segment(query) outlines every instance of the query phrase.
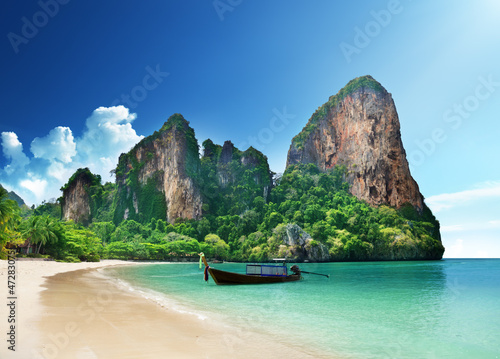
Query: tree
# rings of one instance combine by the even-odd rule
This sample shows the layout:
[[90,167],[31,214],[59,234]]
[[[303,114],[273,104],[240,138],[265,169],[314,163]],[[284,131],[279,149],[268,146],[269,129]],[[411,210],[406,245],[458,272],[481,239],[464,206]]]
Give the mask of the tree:
[[111,241],[111,237],[114,232],[116,228],[113,222],[94,222],[91,226],[91,228],[96,235],[100,238],[103,243],[107,243]]
[[23,237],[29,239],[29,246],[32,244],[39,244],[36,251],[37,255],[39,253],[42,246],[50,242],[55,243],[64,237],[64,230],[58,220],[47,215],[41,216],[33,216],[23,223],[21,233]]
[[8,198],[8,192],[0,184],[0,253],[3,252],[3,248],[5,244],[19,238],[19,234],[16,229],[20,218],[19,214],[20,210],[18,204],[14,201]]
[[228,244],[218,236],[215,234],[208,234],[205,238],[205,242],[211,245],[211,249],[213,250],[215,258],[219,259],[223,259],[227,257],[229,250],[230,249]]

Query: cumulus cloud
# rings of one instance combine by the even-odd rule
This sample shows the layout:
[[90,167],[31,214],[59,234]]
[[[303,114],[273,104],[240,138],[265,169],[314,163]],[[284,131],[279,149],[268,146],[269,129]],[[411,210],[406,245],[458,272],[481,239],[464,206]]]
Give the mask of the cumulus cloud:
[[[45,196],[47,193],[47,185],[49,184],[47,180],[38,178],[33,178],[33,174],[28,174],[28,179],[21,180],[19,184],[21,189],[26,189],[32,193],[37,203],[39,203],[46,199]],[[23,191],[20,192],[23,193]]]
[[77,149],[80,161],[86,163],[91,170],[99,173],[103,178],[107,178],[111,170],[116,167],[117,161],[120,154],[128,151],[145,136],[138,136],[131,124],[136,118],[136,114],[131,114],[128,109],[123,106],[115,106],[113,107],[100,107],[94,111],[90,117],[86,120],[86,130],[81,138],[77,139]]
[[69,163],[76,154],[76,145],[71,129],[67,127],[58,126],[50,131],[48,135],[42,138],[36,137],[31,144],[31,151],[36,158],[44,158],[50,161],[53,160],[58,160],[64,163]]
[[3,153],[6,158],[11,162],[4,167],[4,171],[8,174],[12,174],[17,171],[22,170],[25,166],[29,164],[29,158],[25,154],[23,150],[23,145],[19,140],[17,135],[13,132],[2,132],[1,136]]
[[31,143],[30,150],[33,155],[30,159],[24,152],[22,144],[14,132],[3,132],[0,137],[4,156],[9,162],[0,172],[0,182],[7,188],[16,192],[29,204],[41,203],[41,201],[61,196],[60,188],[78,168],[87,167],[94,173],[100,175],[105,181],[111,179],[110,171],[116,167],[119,155],[129,150],[145,136],[138,136],[131,123],[136,119],[136,115],[123,106],[99,107],[86,120],[86,127],[81,136],[75,137],[69,127],[59,126],[53,129],[45,136],[35,138]]

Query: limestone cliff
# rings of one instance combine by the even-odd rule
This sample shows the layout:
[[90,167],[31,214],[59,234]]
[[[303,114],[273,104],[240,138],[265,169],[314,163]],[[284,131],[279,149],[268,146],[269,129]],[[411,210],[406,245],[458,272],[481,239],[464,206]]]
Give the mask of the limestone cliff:
[[76,223],[87,225],[91,223],[96,207],[92,195],[96,188],[101,188],[101,177],[98,175],[93,175],[87,167],[83,169],[78,169],[61,189],[63,192],[62,198],[60,199],[61,205],[62,219],[66,221],[68,220],[72,220]]
[[[230,141],[225,141],[221,151],[220,156],[217,162],[217,172],[220,186],[225,187],[230,183],[234,184],[239,181],[246,170],[255,170],[262,166],[262,171],[255,171],[252,174],[252,179],[254,183],[263,187],[262,195],[265,199],[272,185],[272,175],[267,161],[267,157],[257,150],[252,147],[243,152],[234,147],[233,143]],[[238,165],[237,166],[233,165],[233,160],[237,161]]]
[[202,214],[202,199],[194,180],[198,173],[200,164],[198,153],[198,144],[194,135],[194,131],[181,114],[173,114],[159,131],[139,142],[128,154],[121,154],[116,172],[117,194],[117,207],[115,211],[115,223],[125,219],[135,219],[141,221],[151,218],[163,218],[172,223],[178,218],[193,219],[200,219]]
[[370,76],[364,76],[353,80],[314,113],[302,131],[293,139],[288,153],[287,166],[302,163],[313,163],[325,171],[337,165],[345,165],[347,170],[347,180],[352,194],[372,205],[386,204],[398,208],[408,203],[422,213],[424,204],[417,184],[411,175],[401,139],[399,118],[391,94]]
[[244,151],[240,151],[231,141],[225,141],[223,146],[216,145],[209,139],[203,142],[203,156],[201,160],[201,177],[204,181],[200,184],[204,198],[204,214],[215,214],[224,215],[228,213],[239,214],[250,208],[253,201],[256,197],[261,197],[266,201],[272,187],[272,176],[267,159],[261,152],[251,147]]

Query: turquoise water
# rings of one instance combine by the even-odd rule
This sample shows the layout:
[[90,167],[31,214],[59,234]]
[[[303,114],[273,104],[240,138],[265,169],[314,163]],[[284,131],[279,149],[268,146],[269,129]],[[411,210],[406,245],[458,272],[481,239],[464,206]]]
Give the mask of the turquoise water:
[[[440,261],[300,264],[302,270],[331,274],[329,278],[304,274],[305,280],[296,282],[251,286],[216,286],[211,279],[207,285],[197,264],[158,264],[110,269],[106,272],[161,300],[170,301],[169,305],[235,325],[269,334],[305,347],[314,347],[321,351],[349,358],[500,358],[500,259],[441,260]],[[213,266],[222,270],[245,272],[245,264],[226,263]]]

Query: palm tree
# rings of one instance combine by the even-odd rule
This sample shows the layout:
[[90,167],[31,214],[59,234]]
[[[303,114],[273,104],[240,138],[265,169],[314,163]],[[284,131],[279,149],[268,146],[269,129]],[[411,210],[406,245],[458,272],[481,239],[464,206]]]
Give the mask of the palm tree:
[[38,245],[36,253],[40,252],[41,247],[49,242],[56,242],[63,237],[63,230],[59,222],[54,218],[47,215],[41,216],[33,216],[23,223],[23,226],[21,234],[29,240],[29,247],[32,244]]
[[3,244],[13,237],[15,227],[20,217],[18,213],[19,212],[19,208],[18,204],[14,201],[8,198],[8,192],[0,184],[0,249]]
[[27,254],[29,254],[31,245],[33,243],[37,243],[39,237],[40,237],[38,225],[40,220],[41,216],[31,216],[28,220],[22,223],[21,228],[21,233],[22,237],[27,239],[28,243]]

